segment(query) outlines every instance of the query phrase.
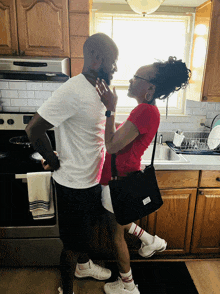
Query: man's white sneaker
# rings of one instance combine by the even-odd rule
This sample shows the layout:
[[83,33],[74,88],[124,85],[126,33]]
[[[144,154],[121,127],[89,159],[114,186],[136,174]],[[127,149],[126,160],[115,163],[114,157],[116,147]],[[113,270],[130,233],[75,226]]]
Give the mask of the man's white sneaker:
[[142,241],[141,247],[138,252],[142,257],[150,258],[148,257],[150,257],[157,252],[161,252],[165,250],[167,246],[167,242],[163,239],[159,238],[156,234],[154,237],[154,241],[151,245],[147,245],[143,242]]
[[[63,294],[63,291],[61,287],[58,288],[59,294]],[[74,294],[74,292],[72,293]]]
[[138,290],[137,286],[131,291],[125,289],[124,285],[120,277],[118,277],[118,280],[114,282],[108,283],[107,282],[104,286],[104,290],[106,294],[140,294],[139,290]]
[[110,278],[111,276],[111,271],[108,269],[102,267],[98,265],[93,263],[92,260],[89,260],[89,268],[87,269],[79,269],[79,266],[77,262],[75,273],[75,276],[78,278],[93,277],[94,279],[101,280],[106,280]]

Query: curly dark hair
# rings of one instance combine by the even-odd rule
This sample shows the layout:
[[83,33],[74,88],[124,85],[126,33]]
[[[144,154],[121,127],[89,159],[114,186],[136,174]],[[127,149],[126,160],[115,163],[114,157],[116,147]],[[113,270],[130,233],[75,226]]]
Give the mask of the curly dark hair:
[[191,70],[187,68],[185,63],[182,62],[182,60],[177,60],[177,58],[173,56],[169,57],[168,61],[161,61],[153,63],[157,71],[156,77],[150,80],[150,82],[156,86],[155,92],[153,98],[155,99],[159,99],[161,100],[169,97],[174,92],[184,88],[187,86],[191,77]]

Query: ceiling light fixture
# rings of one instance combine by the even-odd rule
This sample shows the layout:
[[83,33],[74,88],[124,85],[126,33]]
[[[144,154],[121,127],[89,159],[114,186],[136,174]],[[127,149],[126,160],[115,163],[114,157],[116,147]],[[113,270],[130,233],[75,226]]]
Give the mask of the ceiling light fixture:
[[156,11],[159,7],[165,0],[126,0],[126,1],[129,5],[133,11],[144,16],[147,14],[150,14]]

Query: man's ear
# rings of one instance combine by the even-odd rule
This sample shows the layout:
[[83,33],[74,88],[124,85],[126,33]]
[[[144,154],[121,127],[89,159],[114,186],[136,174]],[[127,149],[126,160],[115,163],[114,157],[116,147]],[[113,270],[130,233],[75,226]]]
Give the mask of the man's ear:
[[99,69],[103,62],[103,58],[102,55],[98,54],[93,54],[92,63],[92,67],[95,69]]

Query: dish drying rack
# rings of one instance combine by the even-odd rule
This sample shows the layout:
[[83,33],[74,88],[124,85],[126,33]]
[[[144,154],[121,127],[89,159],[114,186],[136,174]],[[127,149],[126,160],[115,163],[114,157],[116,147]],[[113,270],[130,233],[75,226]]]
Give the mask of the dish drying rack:
[[[219,155],[220,153],[220,146],[219,146],[215,149],[210,149],[207,143],[209,133],[200,133],[184,132],[185,137],[182,142],[180,147],[175,146],[173,142],[167,141],[167,145],[177,153],[184,154],[194,154],[213,155]],[[219,139],[213,139],[211,140],[216,140],[217,144],[219,141]]]

